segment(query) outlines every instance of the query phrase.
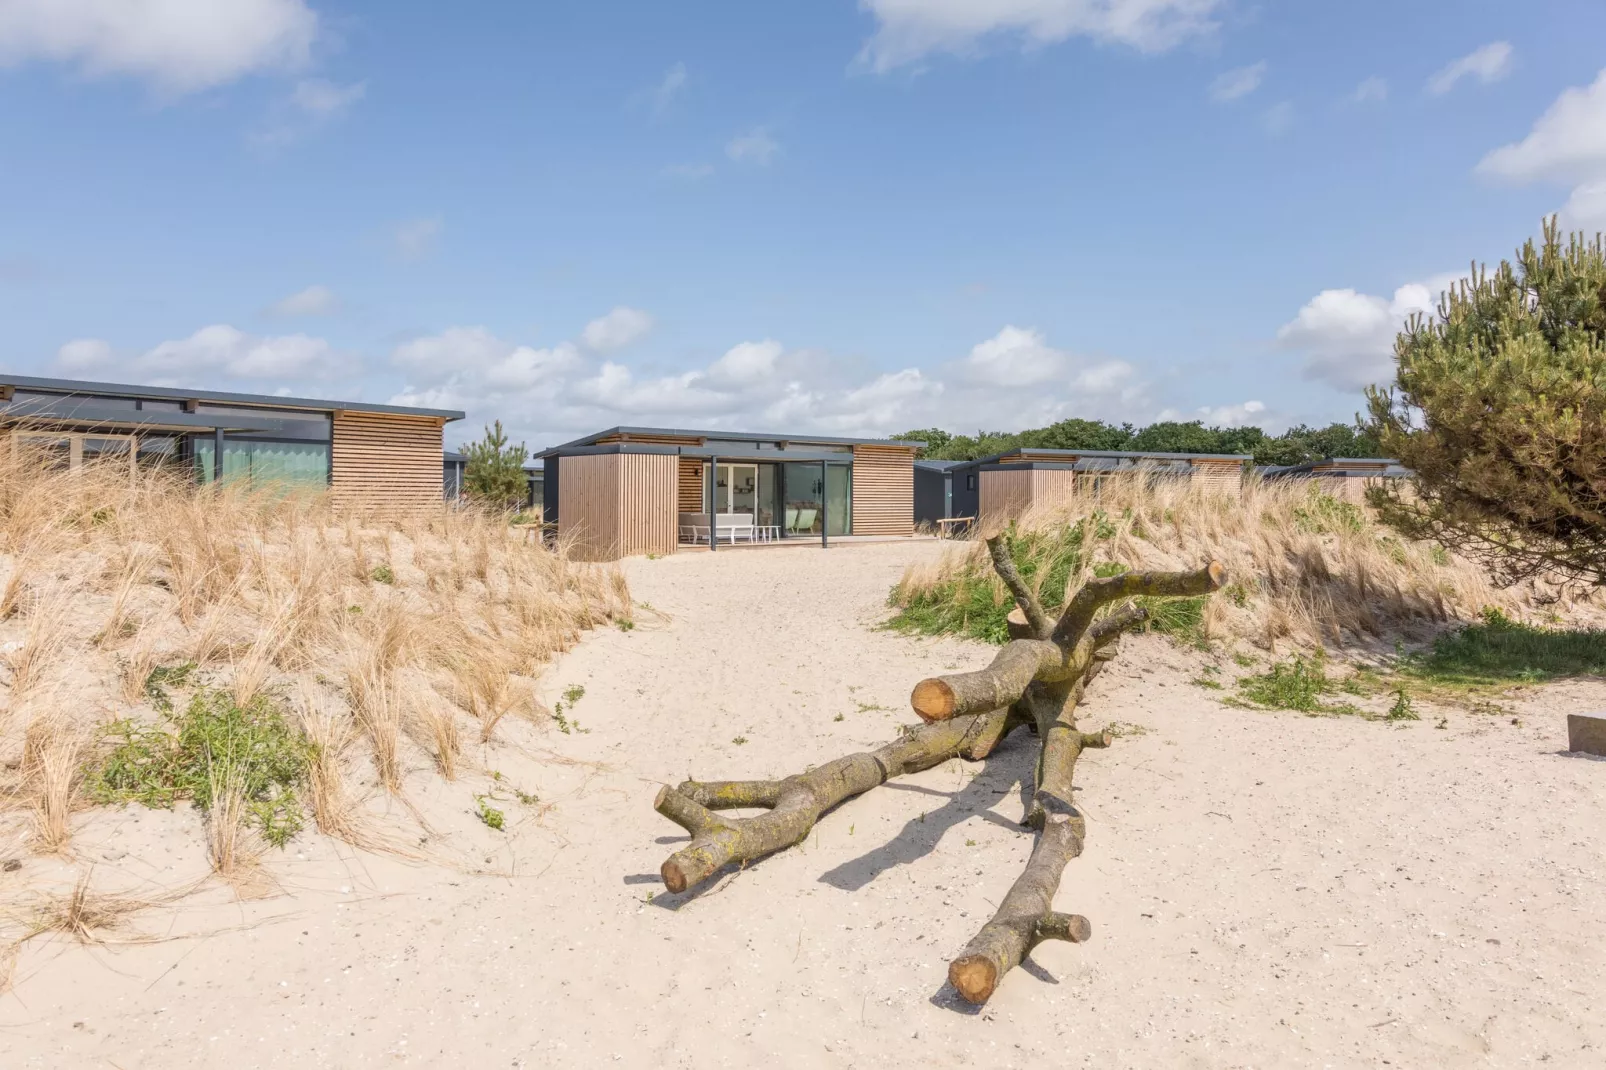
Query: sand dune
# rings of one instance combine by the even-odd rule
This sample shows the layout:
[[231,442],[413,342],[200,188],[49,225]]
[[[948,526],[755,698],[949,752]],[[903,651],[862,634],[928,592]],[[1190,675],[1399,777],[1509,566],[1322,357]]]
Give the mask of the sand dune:
[[[1019,739],[979,766],[953,762],[852,801],[824,820],[805,846],[754,865],[693,897],[663,895],[656,868],[683,835],[649,808],[657,784],[682,778],[782,774],[885,739],[908,719],[907,691],[924,674],[985,661],[986,647],[877,632],[888,589],[911,559],[940,552],[940,543],[905,543],[694,554],[628,563],[638,627],[593,633],[545,675],[547,701],[580,684],[573,732],[519,730],[472,757],[497,773],[446,785],[422,769],[408,779],[409,796],[435,832],[417,850],[456,859],[455,867],[350,851],[309,833],[268,861],[282,894],[240,903],[220,887],[129,921],[126,944],[88,950],[63,942],[30,943],[0,1013],[6,1067],[721,1066],[1435,1066],[1598,1065],[1605,1059],[1606,763],[1564,754],[1566,712],[1606,707],[1606,685],[1578,682],[1530,692],[1508,717],[1451,713],[1447,728],[1230,710],[1190,683],[1200,656],[1140,637],[1090,690],[1084,726],[1120,720],[1144,727],[1078,767],[1079,801],[1089,815],[1088,851],[1068,868],[1057,905],[1093,920],[1090,944],[1047,944],[977,1013],[944,986],[946,965],[1015,877],[1032,841],[1015,824],[1033,750]],[[84,816],[74,847],[106,887],[167,888],[206,874],[196,815],[127,809]],[[490,792],[507,815],[507,832],[492,832],[475,819],[473,795]],[[30,859],[0,890],[38,883],[56,863]]]

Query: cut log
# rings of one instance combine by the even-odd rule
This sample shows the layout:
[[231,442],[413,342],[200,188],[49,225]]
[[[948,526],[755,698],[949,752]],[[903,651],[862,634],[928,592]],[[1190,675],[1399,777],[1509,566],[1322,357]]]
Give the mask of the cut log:
[[[659,790],[654,809],[689,832],[692,840],[663,863],[660,874],[670,892],[685,892],[732,864],[744,864],[801,842],[828,810],[897,776],[930,768],[952,758],[979,760],[989,756],[1016,726],[1028,725],[1041,740],[1032,796],[1023,822],[1039,831],[1030,859],[995,913],[950,965],[948,979],[963,998],[976,1004],[989,1000],[1006,974],[1044,940],[1085,941],[1092,933],[1087,918],[1054,911],[1053,901],[1066,865],[1081,852],[1087,828],[1074,799],[1074,767],[1085,750],[1110,747],[1108,734],[1078,731],[1075,711],[1088,685],[1116,654],[1121,634],[1146,620],[1146,611],[1130,603],[1097,618],[1102,608],[1131,597],[1193,597],[1220,589],[1225,579],[1221,564],[1213,562],[1196,572],[1135,572],[1087,581],[1068,601],[1057,620],[1050,618],[1016,568],[1002,535],[987,540],[994,568],[1017,603],[1009,622],[1011,638],[985,669],[924,679],[913,688],[911,705],[924,722],[874,751],[858,752],[781,780],[687,782]],[[720,811],[761,808],[759,816],[733,819]]]

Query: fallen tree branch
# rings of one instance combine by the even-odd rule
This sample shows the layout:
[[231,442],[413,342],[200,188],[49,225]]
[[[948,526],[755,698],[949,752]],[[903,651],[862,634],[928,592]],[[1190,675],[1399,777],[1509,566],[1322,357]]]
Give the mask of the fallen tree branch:
[[[1089,580],[1070,598],[1057,621],[1051,621],[1016,569],[1002,536],[986,541],[997,574],[1014,596],[1023,621],[1012,629],[1029,634],[1006,643],[986,669],[922,680],[911,694],[911,704],[925,723],[905,729],[900,738],[873,751],[852,754],[782,780],[688,782],[659,790],[654,809],[687,830],[692,841],[665,860],[660,873],[668,890],[682,893],[730,864],[744,864],[801,842],[828,810],[893,778],[933,767],[954,757],[976,761],[989,755],[1018,725],[1029,725],[1041,740],[1031,800],[1023,822],[1039,831],[1030,859],[993,916],[950,964],[949,980],[962,997],[977,1004],[990,998],[1004,976],[1043,940],[1085,941],[1092,933],[1085,917],[1055,912],[1052,903],[1067,863],[1082,852],[1086,823],[1074,800],[1074,769],[1084,751],[1111,746],[1111,735],[1078,731],[1075,711],[1088,685],[1116,654],[1121,634],[1148,619],[1144,608],[1129,604],[1096,619],[1101,608],[1131,597],[1194,597],[1220,589],[1226,577],[1220,563],[1193,572],[1135,572]],[[763,809],[758,817],[723,817],[721,810]]]

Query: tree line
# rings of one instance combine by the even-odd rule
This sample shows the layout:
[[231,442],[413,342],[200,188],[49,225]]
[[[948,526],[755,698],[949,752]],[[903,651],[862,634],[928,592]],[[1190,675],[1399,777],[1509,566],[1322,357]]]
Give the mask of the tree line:
[[1383,457],[1376,435],[1366,428],[1337,422],[1325,427],[1298,426],[1274,436],[1257,427],[1207,427],[1201,422],[1164,421],[1141,427],[1128,423],[1117,425],[1095,420],[1066,419],[1045,427],[1016,432],[980,431],[973,435],[957,435],[935,428],[911,430],[892,437],[926,443],[920,455],[927,459],[970,460],[996,455],[1017,448],[1187,453],[1250,454],[1257,465],[1294,465],[1329,457]]

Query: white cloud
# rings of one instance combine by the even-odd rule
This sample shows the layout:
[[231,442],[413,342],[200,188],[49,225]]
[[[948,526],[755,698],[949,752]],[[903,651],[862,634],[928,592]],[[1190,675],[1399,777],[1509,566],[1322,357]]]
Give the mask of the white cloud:
[[1412,313],[1433,313],[1443,292],[1461,276],[1448,274],[1400,286],[1391,298],[1365,294],[1349,288],[1324,290],[1304,305],[1294,319],[1280,327],[1276,338],[1278,347],[1305,354],[1304,377],[1347,391],[1393,379],[1393,346],[1398,333]]
[[1503,79],[1511,69],[1512,46],[1506,41],[1496,41],[1481,47],[1469,54],[1454,61],[1438,71],[1427,81],[1427,91],[1434,96],[1446,94],[1465,78],[1474,78],[1485,85]]
[[1215,29],[1214,14],[1225,0],[860,0],[861,6],[877,20],[878,29],[861,54],[861,60],[880,73],[914,62],[934,53],[968,54],[990,38],[1018,39],[1023,47],[1040,47],[1080,36],[1099,42],[1127,45],[1147,52],[1160,52]]
[[399,223],[392,229],[391,238],[394,250],[401,259],[411,262],[422,260],[431,253],[437,240],[444,229],[444,223],[439,218],[420,218]]
[[659,115],[663,114],[686,89],[688,82],[688,72],[684,62],[677,62],[668,69],[659,84],[650,91],[649,95],[653,112]]
[[1351,95],[1350,100],[1355,103],[1380,103],[1386,100],[1388,95],[1388,84],[1385,78],[1374,76],[1361,81]]
[[326,377],[336,367],[337,355],[327,341],[302,334],[275,336],[253,336],[225,324],[204,327],[187,338],[167,341],[141,353],[122,355],[100,339],[81,339],[68,342],[59,349],[56,363],[62,370],[83,373],[110,370],[139,382],[194,384],[219,377],[251,380]]
[[1606,174],[1606,69],[1602,69],[1592,85],[1566,89],[1539,118],[1526,138],[1519,142],[1505,145],[1487,154],[1477,166],[1480,173],[1512,181],[1525,182],[1543,179],[1578,182]]
[[1198,409],[1198,419],[1207,426],[1222,427],[1237,427],[1251,425],[1264,427],[1268,417],[1266,404],[1258,400],[1250,400],[1239,404],[1213,407],[1206,406]]
[[334,293],[326,287],[319,285],[314,285],[290,295],[273,304],[269,310],[271,314],[283,317],[301,317],[327,315],[332,313],[338,309],[339,303]]
[[588,349],[598,353],[611,352],[627,347],[650,332],[654,324],[653,316],[644,311],[621,306],[613,309],[604,316],[590,321],[582,331],[581,340]]
[[1262,124],[1267,133],[1273,136],[1280,136],[1292,130],[1296,123],[1297,116],[1293,104],[1288,101],[1282,101],[1267,109],[1262,118]]
[[456,328],[397,347],[392,363],[407,376],[408,386],[394,398],[399,403],[466,409],[471,427],[499,418],[532,444],[554,442],[612,425],[695,426],[738,430],[834,434],[888,434],[920,426],[1019,428],[1037,426],[1070,416],[1147,420],[1155,411],[1135,370],[1123,361],[1086,359],[1052,347],[1038,331],[1008,327],[937,369],[866,369],[864,362],[810,350],[790,350],[775,339],[740,342],[704,364],[667,370],[651,360],[633,361],[595,354],[586,344],[565,343],[539,351],[499,339],[482,328]]
[[1512,182],[1551,181],[1575,186],[1560,213],[1564,225],[1584,229],[1606,229],[1606,69],[1602,70],[1590,86],[1568,88],[1546,109],[1523,140],[1497,148],[1486,155],[1477,166],[1477,173]]
[[732,160],[738,162],[752,162],[762,166],[769,164],[780,148],[779,144],[772,138],[764,127],[760,126],[731,140],[726,147],[726,154]]
[[1265,75],[1268,65],[1264,60],[1252,65],[1227,71],[1213,80],[1209,88],[1209,95],[1212,100],[1223,103],[1238,100],[1254,92],[1260,85]]
[[296,69],[306,63],[319,30],[318,16],[301,0],[5,0],[0,3],[0,64],[42,61],[72,64],[89,77],[128,76],[148,81],[163,93],[178,94],[215,87],[254,73]]
[[261,125],[248,136],[257,147],[270,150],[284,147],[340,119],[366,95],[366,81],[343,85],[322,79],[306,79],[298,82],[288,96],[273,103]]

